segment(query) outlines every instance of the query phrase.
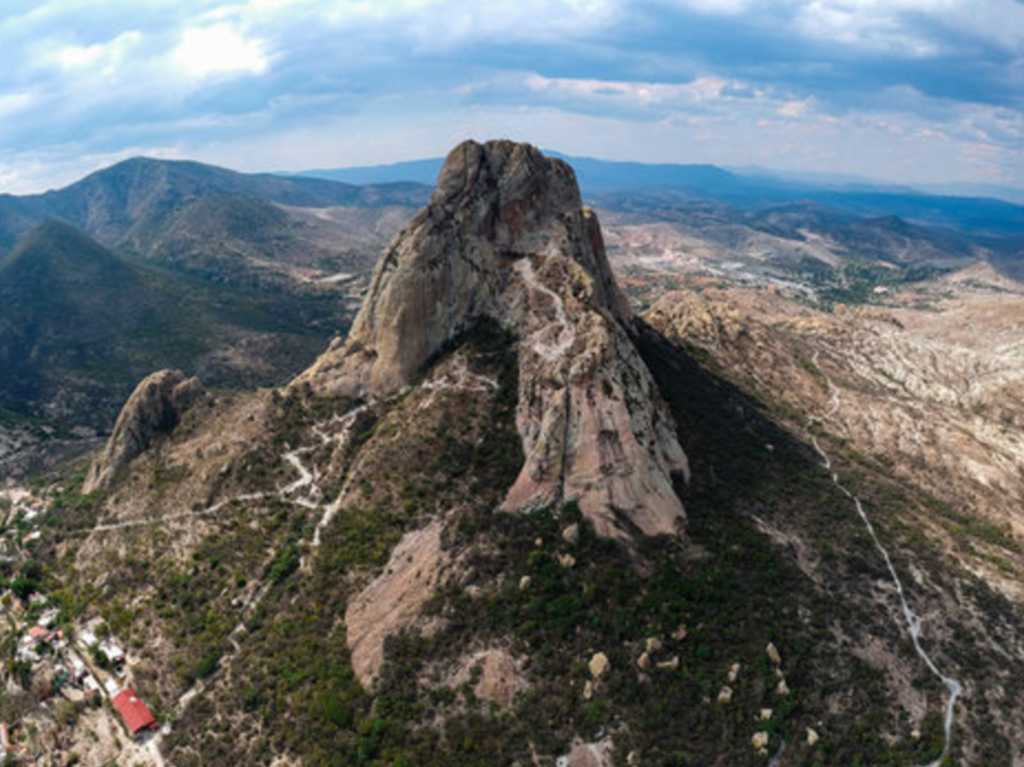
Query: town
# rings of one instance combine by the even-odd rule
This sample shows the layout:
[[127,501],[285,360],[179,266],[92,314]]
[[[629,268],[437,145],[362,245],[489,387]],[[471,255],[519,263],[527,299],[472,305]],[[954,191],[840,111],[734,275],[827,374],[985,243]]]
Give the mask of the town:
[[68,753],[60,764],[82,764],[75,747],[83,735],[97,753],[119,754],[119,764],[132,765],[136,755],[143,764],[161,764],[157,746],[160,735],[158,718],[136,691],[133,682],[133,657],[100,616],[74,621],[46,591],[42,568],[32,555],[44,534],[43,523],[50,510],[42,494],[10,483],[0,490],[0,645],[4,654],[3,689],[0,699],[0,764],[36,763],[43,754]]

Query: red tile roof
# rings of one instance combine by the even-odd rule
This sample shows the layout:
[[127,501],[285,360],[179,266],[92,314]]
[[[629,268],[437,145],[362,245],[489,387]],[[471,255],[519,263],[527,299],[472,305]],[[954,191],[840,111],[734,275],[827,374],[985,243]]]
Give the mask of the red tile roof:
[[29,636],[33,639],[38,641],[47,639],[51,633],[48,629],[38,626],[32,626],[29,631]]
[[126,688],[113,698],[113,704],[123,720],[126,726],[133,735],[144,729],[154,726],[156,721],[154,716],[146,704],[140,699],[132,688]]

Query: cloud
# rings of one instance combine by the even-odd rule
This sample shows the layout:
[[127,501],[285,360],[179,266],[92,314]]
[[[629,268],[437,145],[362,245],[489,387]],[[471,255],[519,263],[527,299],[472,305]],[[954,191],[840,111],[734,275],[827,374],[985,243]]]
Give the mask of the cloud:
[[180,42],[174,50],[172,56],[177,67],[188,76],[201,79],[212,75],[231,74],[263,74],[270,67],[264,41],[257,38],[248,39],[236,28],[224,23],[205,27],[192,27],[184,30]]
[[150,0],[131,4],[117,0],[9,0],[0,23],[0,46],[17,66],[0,70],[0,190],[55,183],[86,167],[130,152],[191,155],[254,169],[322,165],[379,154],[381,160],[446,150],[445,142],[474,130],[503,132],[503,124],[571,153],[585,146],[607,157],[773,164],[784,162],[838,166],[862,161],[861,174],[987,178],[1024,172],[1024,4],[1011,0],[498,0],[188,0]]
[[0,119],[9,119],[30,108],[37,102],[38,98],[36,95],[30,92],[16,92],[14,93],[0,93]]
[[130,30],[119,34],[108,42],[85,45],[70,44],[57,46],[52,52],[46,49],[41,58],[53,64],[65,72],[83,72],[108,78],[116,76],[124,64],[143,40],[143,36],[138,30]]

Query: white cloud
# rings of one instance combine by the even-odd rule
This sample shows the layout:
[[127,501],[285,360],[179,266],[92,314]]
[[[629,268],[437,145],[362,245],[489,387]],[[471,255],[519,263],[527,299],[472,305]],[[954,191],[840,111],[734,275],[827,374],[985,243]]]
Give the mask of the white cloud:
[[672,83],[615,81],[594,79],[550,78],[533,72],[525,77],[525,86],[533,92],[602,100],[614,100],[633,103],[638,106],[665,105],[681,102],[695,102],[722,99],[727,90],[746,90],[747,86],[743,82],[712,76],[703,76],[686,83]]
[[63,71],[94,74],[108,78],[116,76],[130,56],[143,40],[143,36],[139,31],[131,30],[118,35],[107,43],[99,43],[86,46],[72,44],[60,46],[44,56],[46,60],[55,65]]
[[258,38],[248,38],[230,24],[222,23],[204,27],[191,27],[184,30],[179,43],[172,53],[173,60],[180,71],[193,78],[200,79],[215,75],[238,74],[263,74],[270,65],[265,42]]
[[678,4],[684,7],[701,13],[731,15],[735,15],[743,12],[752,6],[752,0],[675,0]]
[[13,93],[0,93],[0,119],[6,119],[31,108],[39,101],[39,97],[33,93],[27,92],[15,92]]
[[803,116],[811,110],[814,105],[814,100],[812,96],[807,98],[796,100],[788,100],[779,105],[776,111],[778,115],[789,118],[798,118]]

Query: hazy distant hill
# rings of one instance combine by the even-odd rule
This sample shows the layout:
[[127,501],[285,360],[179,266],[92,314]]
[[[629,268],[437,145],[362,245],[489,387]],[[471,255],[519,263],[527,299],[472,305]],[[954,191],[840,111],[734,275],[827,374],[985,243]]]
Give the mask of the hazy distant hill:
[[[665,201],[712,200],[747,209],[801,202],[815,202],[838,210],[869,217],[895,215],[920,223],[953,228],[976,234],[1014,235],[1024,233],[1024,206],[989,197],[946,196],[921,193],[902,187],[852,185],[844,187],[774,178],[761,174],[743,174],[704,164],[653,164],[611,161],[549,153],[572,162],[584,194],[608,208],[610,199],[621,198],[622,193],[658,190]],[[431,183],[442,163],[441,157],[395,164],[304,172],[298,175],[362,184],[404,181]]]
[[[191,240],[199,245],[199,271],[208,276],[211,258],[230,259],[240,250],[257,253],[262,258],[276,258],[296,250],[309,251],[307,240],[274,205],[322,209],[337,207],[376,209],[421,206],[430,190],[420,185],[405,183],[360,187],[321,179],[284,177],[267,174],[244,174],[200,163],[137,158],[103,169],[64,189],[20,197],[0,194],[0,252],[14,246],[19,236],[49,217],[69,222],[104,245],[131,257],[161,260],[176,268],[191,270],[193,255],[183,248],[181,233],[194,225],[203,228],[204,238]],[[240,249],[237,242],[248,244]]]

